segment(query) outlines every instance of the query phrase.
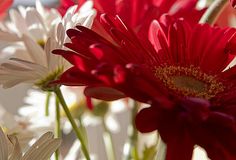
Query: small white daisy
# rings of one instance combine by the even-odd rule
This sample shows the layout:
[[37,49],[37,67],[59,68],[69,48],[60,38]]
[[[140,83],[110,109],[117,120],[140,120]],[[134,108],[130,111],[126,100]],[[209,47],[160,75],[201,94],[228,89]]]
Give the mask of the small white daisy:
[[26,118],[15,115],[13,115],[5,110],[4,108],[0,106],[0,126],[2,126],[6,134],[13,135],[15,135],[18,139],[20,145],[22,149],[23,149],[29,145],[30,141],[42,135],[42,133],[44,133],[48,131],[53,131],[55,126],[51,125],[49,127],[48,122],[43,124],[41,122],[41,125],[37,123],[38,124],[33,123]]
[[[93,126],[100,125],[102,122],[101,116],[104,116],[105,123],[109,130],[115,133],[119,132],[120,128],[116,115],[125,111],[128,109],[126,104],[124,100],[118,100],[113,102],[105,103],[107,102],[102,102],[98,100],[93,100],[93,102],[95,107],[94,111],[87,108],[86,99],[83,93],[83,87],[72,87],[62,86],[61,88],[62,92],[65,97],[66,102],[72,115],[76,119],[80,118],[85,126]],[[45,117],[45,108],[47,93],[37,90],[32,89],[27,91],[28,93],[24,100],[27,105],[20,107],[19,112],[20,115],[27,118],[32,124],[38,124],[42,122],[42,124],[46,124],[52,126],[53,126],[55,119],[55,97],[52,92],[51,97],[49,101],[49,116]],[[71,131],[71,124],[68,122],[64,112],[61,109],[61,115],[63,131],[67,133]],[[99,115],[102,111],[104,115]]]
[[77,6],[70,7],[64,17],[61,17],[57,10],[53,9],[48,10],[43,7],[39,0],[36,0],[36,8],[28,7],[26,8],[19,6],[18,11],[13,8],[10,12],[10,22],[0,24],[0,42],[4,45],[0,46],[0,50],[4,50],[12,53],[14,55],[0,65],[0,84],[2,84],[4,88],[12,87],[20,83],[30,83],[47,90],[47,83],[52,80],[55,80],[64,70],[68,68],[69,63],[59,56],[54,55],[50,52],[54,49],[62,48],[64,43],[68,41],[68,38],[65,33],[67,29],[71,28],[79,24],[87,27],[91,27],[95,16],[97,12],[93,9],[93,5],[92,1],[88,1],[81,7],[77,11]]

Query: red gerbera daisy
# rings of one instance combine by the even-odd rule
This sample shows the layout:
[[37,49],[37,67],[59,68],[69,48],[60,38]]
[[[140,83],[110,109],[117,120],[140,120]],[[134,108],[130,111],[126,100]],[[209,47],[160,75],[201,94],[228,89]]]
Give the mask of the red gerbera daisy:
[[[101,27],[99,22],[99,18],[102,13],[108,13],[112,15],[119,15],[124,22],[129,26],[135,30],[135,32],[145,35],[147,33],[141,33],[148,30],[150,24],[153,19],[159,19],[161,15],[168,13],[169,14],[175,17],[184,17],[189,21],[193,23],[197,23],[204,11],[204,9],[199,11],[195,8],[198,0],[159,0],[115,0],[93,0],[94,6],[98,12],[97,21],[94,22],[94,27],[97,32],[104,34],[104,32]],[[71,0],[65,1],[66,0],[61,0],[61,8],[67,8],[71,5],[76,4],[81,4],[85,2],[85,0],[78,0],[76,3],[75,0]]]
[[122,23],[118,17],[114,18],[108,15],[102,15],[101,20],[102,24],[114,40],[115,44],[106,40],[91,30],[81,26],[68,30],[67,33],[72,42],[64,45],[72,50],[55,50],[54,53],[61,55],[74,65],[74,66],[63,74],[58,82],[62,84],[71,85],[86,85],[85,94],[93,97],[107,100],[111,100],[125,96],[131,97],[142,102],[150,103],[151,107],[141,110],[136,117],[136,126],[142,132],[149,132],[157,129],[167,145],[167,151],[166,160],[190,160],[192,156],[192,151],[195,144],[199,145],[205,149],[212,160],[236,160],[236,120],[236,77],[235,75],[236,67],[225,69],[229,64],[233,58],[232,54],[236,52],[235,43],[235,29],[227,28],[223,29],[216,27],[211,27],[206,24],[198,24],[191,26],[184,20],[173,21],[168,18],[161,18],[162,22],[154,21],[151,26],[149,35],[152,46],[145,39],[139,40],[129,28]]

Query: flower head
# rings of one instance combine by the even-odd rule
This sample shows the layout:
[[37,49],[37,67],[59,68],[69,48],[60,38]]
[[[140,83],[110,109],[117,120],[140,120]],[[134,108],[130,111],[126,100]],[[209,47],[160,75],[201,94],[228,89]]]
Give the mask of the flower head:
[[0,106],[0,125],[4,130],[5,133],[9,135],[13,135],[16,136],[19,142],[19,144],[22,150],[25,150],[29,144],[31,140],[37,138],[47,131],[51,130],[52,131],[54,130],[53,125],[51,128],[46,126],[45,123],[40,125],[36,124],[35,122],[33,123],[27,119],[26,118],[14,115],[13,115],[5,110],[4,108]]
[[127,96],[131,97],[137,100],[151,104],[151,107],[141,110],[136,117],[136,126],[142,132],[150,132],[157,129],[163,139],[167,144],[167,160],[190,160],[192,156],[192,151],[195,144],[205,148],[209,157],[215,160],[220,159],[231,160],[236,158],[235,149],[236,122],[235,95],[235,66],[227,68],[234,56],[235,52],[235,36],[236,30],[232,28],[227,28],[211,27],[206,24],[197,24],[190,26],[184,19],[174,20],[167,16],[163,17],[160,22],[154,21],[152,22],[149,33],[149,38],[152,45],[145,39],[138,39],[136,35],[117,17],[106,15],[101,16],[101,22],[115,42],[115,44],[108,41],[94,32],[84,27],[78,26],[74,29],[67,30],[67,34],[71,39],[71,43],[64,44],[72,50],[55,50],[54,53],[61,55],[74,65],[61,76],[59,83],[70,85],[86,85],[85,94],[93,97],[110,100]]
[[65,34],[65,30],[78,24],[88,27],[91,27],[96,12],[92,8],[92,2],[88,1],[76,12],[77,5],[69,8],[63,19],[55,9],[46,10],[41,4],[40,1],[36,1],[36,8],[26,8],[20,7],[19,11],[13,10],[10,11],[11,22],[9,23],[2,24],[2,30],[0,30],[0,40],[5,42],[5,46],[9,49],[10,47],[14,54],[10,59],[2,63],[0,67],[0,83],[3,87],[8,88],[20,83],[32,83],[43,89],[47,89],[47,84],[48,82],[57,78],[63,70],[67,68],[69,64],[65,62],[62,58],[52,55],[51,51],[56,48],[62,48],[64,43],[69,39]]

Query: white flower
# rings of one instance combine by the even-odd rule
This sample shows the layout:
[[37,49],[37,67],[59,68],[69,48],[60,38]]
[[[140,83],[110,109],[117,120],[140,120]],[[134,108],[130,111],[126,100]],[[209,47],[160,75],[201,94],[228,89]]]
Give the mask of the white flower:
[[51,54],[52,49],[62,48],[64,43],[68,41],[68,38],[65,33],[66,30],[73,27],[78,24],[91,28],[96,12],[93,8],[93,4],[92,1],[87,1],[77,12],[77,5],[69,8],[63,19],[55,9],[46,10],[41,4],[39,0],[36,3],[36,8],[25,7],[18,7],[19,11],[12,9],[10,12],[10,17],[11,21],[0,25],[0,41],[3,44],[0,48],[1,50],[6,49],[14,55],[9,60],[1,64],[0,69],[0,85],[1,83],[5,89],[16,85],[20,83],[32,83],[42,88],[46,87],[48,81],[56,79],[59,75],[62,72],[70,66],[62,57]]
[[[23,101],[27,104],[23,106],[18,110],[18,111],[21,116],[26,118],[29,122],[35,126],[42,126],[50,128],[51,127],[52,129],[54,125],[55,127],[56,111],[56,106],[55,108],[56,102],[55,96],[52,92],[49,101],[48,107],[48,111],[49,115],[47,117],[45,113],[46,104],[47,92],[43,92],[38,90],[33,89],[29,89],[31,90],[28,90],[28,94]],[[78,96],[69,89],[69,87],[63,86],[62,85],[61,89],[65,97],[66,102],[71,110],[71,106],[75,106],[76,103],[83,103],[81,102],[84,96],[82,93],[82,89],[80,92],[80,96]],[[63,130],[67,133],[71,131],[71,127],[67,127],[71,125],[67,120],[67,119],[62,111],[62,107],[61,110],[61,125]],[[75,117],[79,111],[78,109],[71,112],[74,118]]]
[[[18,141],[17,137],[13,135],[10,135],[6,136],[3,132],[1,128],[0,129],[0,160],[48,160],[51,156],[59,147],[61,143],[61,140],[59,139],[53,138],[53,133],[49,132],[46,133],[39,138],[24,154],[22,153],[21,148]],[[12,152],[11,150],[10,148],[12,148]]]
[[[55,97],[52,93],[49,103],[49,115],[47,118],[45,115],[45,108],[47,93],[37,90],[32,89],[28,91],[28,94],[24,101],[27,104],[19,109],[19,114],[24,117],[26,117],[31,124],[39,124],[53,126],[55,119]],[[93,113],[94,111],[87,109],[85,97],[83,93],[83,87],[70,87],[62,86],[61,89],[64,96],[67,104],[72,115],[77,120],[80,116],[82,123],[86,126],[93,126],[100,125],[102,121],[101,117]],[[113,132],[118,132],[120,129],[119,123],[118,123],[116,118],[116,114],[122,113],[127,107],[123,99],[108,103],[104,104],[109,106],[104,116],[105,122],[109,130]],[[68,134],[71,130],[71,125],[65,116],[65,113],[61,110],[61,115],[63,131]],[[95,106],[101,102],[101,101],[94,100],[93,102]],[[99,112],[101,111],[98,107]]]
[[0,106],[0,127],[1,125],[4,129],[5,133],[15,135],[18,139],[20,145],[22,149],[23,149],[28,146],[29,142],[35,138],[37,138],[47,131],[53,131],[54,126],[46,126],[45,124],[37,125],[33,124],[32,122],[28,121],[28,119],[14,115],[13,115],[5,110],[4,108]]

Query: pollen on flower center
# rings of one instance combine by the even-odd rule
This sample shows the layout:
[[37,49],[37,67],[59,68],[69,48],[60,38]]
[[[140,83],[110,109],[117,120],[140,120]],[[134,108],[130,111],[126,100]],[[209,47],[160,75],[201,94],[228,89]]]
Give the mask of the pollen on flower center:
[[44,49],[45,45],[45,41],[44,40],[40,40],[36,42]]
[[51,82],[58,79],[59,75],[60,76],[64,69],[63,65],[62,67],[59,67],[55,70],[47,75],[43,78],[37,81],[35,84],[37,86],[43,90],[46,91],[52,91],[54,88],[53,84],[51,87],[49,84]]
[[202,72],[199,68],[192,66],[187,67],[177,66],[168,66],[164,66],[156,67],[155,70],[155,76],[161,80],[164,84],[169,89],[182,96],[189,96],[198,97],[202,98],[209,99],[213,97],[220,92],[221,92],[225,89],[224,88],[223,84],[216,79],[216,77]]

